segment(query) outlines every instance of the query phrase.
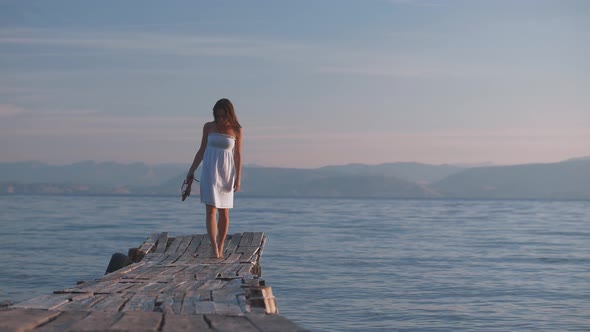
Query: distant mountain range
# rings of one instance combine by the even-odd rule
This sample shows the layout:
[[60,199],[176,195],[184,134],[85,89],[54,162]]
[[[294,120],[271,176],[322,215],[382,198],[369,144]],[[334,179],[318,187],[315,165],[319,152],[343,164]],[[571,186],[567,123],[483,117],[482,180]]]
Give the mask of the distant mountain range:
[[491,199],[590,199],[590,159],[577,159],[558,163],[518,165],[514,166],[482,167],[468,169],[449,176],[444,179],[433,184],[431,188],[445,197],[465,198],[469,197]]
[[143,186],[155,186],[187,169],[189,166],[178,164],[164,164],[152,166],[141,163],[121,164],[123,163],[85,161],[63,166],[54,166],[32,161],[30,162],[0,163],[0,182],[37,183],[70,184],[83,184],[87,185],[111,187],[132,185]]
[[[434,165],[415,163],[391,163],[376,165],[354,164],[307,169],[279,168],[255,166],[245,166],[243,170],[242,191],[239,195],[250,196],[295,197],[419,198],[509,199],[579,199],[590,200],[590,157],[567,160],[557,163],[472,167],[448,165]],[[138,195],[179,195],[180,187],[189,165],[169,164],[152,166],[141,163],[124,164],[111,162],[102,163],[87,161],[64,166],[53,166],[36,162],[0,163],[0,194],[115,194]],[[198,194],[198,185],[194,185],[194,193]]]

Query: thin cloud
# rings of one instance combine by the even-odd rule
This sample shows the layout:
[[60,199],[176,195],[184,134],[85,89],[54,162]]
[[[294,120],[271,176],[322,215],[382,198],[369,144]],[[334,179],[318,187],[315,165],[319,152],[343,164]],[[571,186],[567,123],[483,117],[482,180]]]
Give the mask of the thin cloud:
[[[301,44],[290,42],[257,40],[245,38],[219,37],[207,37],[178,34],[150,33],[131,31],[101,33],[92,31],[81,31],[75,32],[27,28],[9,28],[0,32],[0,44],[25,45],[58,46],[70,48],[107,50],[122,52],[148,52],[189,56],[201,55],[206,56],[266,56],[274,54],[284,54],[305,47]],[[57,51],[54,55],[60,55]]]
[[179,116],[122,116],[102,113],[96,110],[74,109],[50,110],[28,110],[11,105],[0,105],[0,116],[4,117],[0,125],[0,136],[11,137],[32,137],[40,139],[52,137],[68,137],[74,140],[83,136],[106,137],[112,135],[117,135],[121,137],[145,139],[150,140],[193,140],[200,136],[200,127],[195,124],[201,124],[205,120],[197,117]]
[[424,7],[443,7],[449,5],[439,1],[427,0],[387,0],[387,2],[398,5],[410,5]]
[[398,68],[385,65],[381,66],[365,66],[351,65],[349,66],[325,66],[319,67],[317,71],[324,74],[334,74],[347,75],[368,76],[394,77],[407,78],[413,78],[435,76],[441,76],[441,74],[455,74],[454,72],[444,71],[422,67],[398,67]]
[[25,110],[17,106],[12,105],[8,104],[0,104],[0,117],[6,117],[23,114],[25,113]]
[[444,77],[452,78],[473,77],[491,77],[500,75],[498,71],[493,68],[487,68],[462,64],[458,64],[435,62],[429,59],[417,59],[413,57],[404,58],[399,56],[391,59],[373,60],[368,54],[365,60],[357,59],[356,63],[352,63],[339,65],[324,65],[317,68],[317,72],[325,74],[362,76],[393,77],[406,78],[421,78]]
[[339,142],[350,141],[351,143],[360,139],[370,141],[388,141],[425,140],[460,140],[465,141],[474,140],[495,140],[504,141],[529,139],[534,140],[573,139],[590,139],[590,133],[583,129],[566,131],[552,128],[509,128],[493,130],[440,130],[418,131],[414,130],[376,131],[367,132],[363,131],[347,131],[323,132],[298,130],[294,128],[287,130],[283,127],[253,127],[248,129],[247,140],[263,141],[270,140],[301,141],[309,141],[313,142],[324,141],[334,141]]
[[[356,49],[351,46],[321,45],[300,42],[252,39],[237,36],[227,37],[213,37],[182,34],[150,33],[135,31],[100,32],[92,31],[80,31],[76,32],[28,28],[10,28],[0,31],[0,45],[52,46],[51,50],[21,51],[0,57],[45,56],[63,57],[84,56],[131,54],[139,53],[143,56],[150,54],[157,54],[192,57],[197,56],[215,57],[222,56],[257,58],[283,63],[288,63],[292,66],[306,68],[310,72],[327,75],[379,76],[409,78],[482,76],[497,75],[498,71],[488,67],[468,66],[450,61],[443,61],[411,54],[401,55],[385,50],[372,52]],[[66,75],[86,70],[91,74],[93,70],[76,68],[71,70],[44,70],[42,75]],[[117,68],[117,72],[135,70],[131,68]],[[28,74],[34,76],[39,72],[32,72]],[[100,72],[104,73],[106,69],[101,67]]]

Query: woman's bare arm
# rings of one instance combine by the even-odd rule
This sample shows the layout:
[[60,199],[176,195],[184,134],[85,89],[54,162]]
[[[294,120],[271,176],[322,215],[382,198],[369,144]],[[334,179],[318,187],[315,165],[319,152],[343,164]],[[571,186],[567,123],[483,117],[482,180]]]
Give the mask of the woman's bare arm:
[[242,128],[238,128],[235,132],[236,132],[236,145],[234,151],[234,159],[236,171],[236,179],[234,185],[234,191],[239,191],[241,183],[242,161],[241,155],[242,139]]
[[187,179],[192,178],[194,178],[194,173],[202,161],[203,159],[205,150],[207,146],[208,135],[209,131],[209,127],[210,127],[208,123],[206,123],[203,128],[202,138],[200,147],[195,156],[191,166],[187,174]]

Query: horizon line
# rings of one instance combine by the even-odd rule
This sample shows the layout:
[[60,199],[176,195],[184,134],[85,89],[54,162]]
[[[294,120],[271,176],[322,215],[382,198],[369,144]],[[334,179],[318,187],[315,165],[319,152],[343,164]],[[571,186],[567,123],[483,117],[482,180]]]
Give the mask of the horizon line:
[[[536,164],[550,164],[580,160],[590,160],[590,155],[586,156],[578,156],[556,161],[538,161],[511,163],[497,163],[492,161],[470,162],[451,162],[437,163],[413,161],[395,161],[379,163],[364,163],[354,162],[335,164],[327,164],[322,166],[304,167],[275,166],[252,163],[244,164],[243,167],[274,168],[297,169],[317,169],[325,167],[361,165],[368,166],[377,166],[393,164],[415,164],[437,166],[450,166],[470,168],[471,167],[484,167],[489,166],[493,167],[527,165]],[[0,164],[35,163],[51,166],[61,167],[84,163],[106,164],[108,163],[125,165],[142,164],[149,166],[174,165],[180,165],[184,162],[163,162],[155,163],[143,161],[130,161],[126,162],[122,161],[106,160],[83,160],[66,163],[54,163],[37,160],[32,160],[7,161],[0,161]],[[191,162],[187,161],[187,165]]]

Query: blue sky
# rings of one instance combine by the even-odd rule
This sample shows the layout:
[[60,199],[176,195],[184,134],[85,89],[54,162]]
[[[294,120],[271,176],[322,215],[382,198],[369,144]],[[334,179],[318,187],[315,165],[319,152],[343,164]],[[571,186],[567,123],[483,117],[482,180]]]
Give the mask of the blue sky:
[[35,160],[59,165],[84,160],[159,163],[189,163],[198,147],[203,122],[211,120],[211,107],[219,97],[231,98],[244,129],[244,159],[247,164],[288,167],[315,167],[332,164],[413,161],[429,163],[481,163],[509,164],[556,161],[590,154],[590,7],[590,1],[480,1],[396,0],[228,1],[0,1],[0,162]]

